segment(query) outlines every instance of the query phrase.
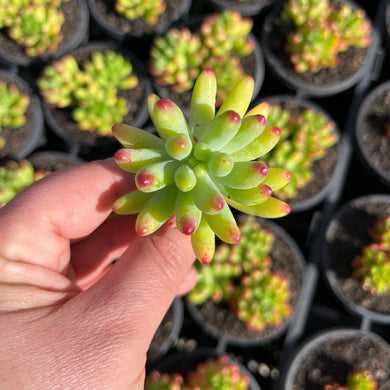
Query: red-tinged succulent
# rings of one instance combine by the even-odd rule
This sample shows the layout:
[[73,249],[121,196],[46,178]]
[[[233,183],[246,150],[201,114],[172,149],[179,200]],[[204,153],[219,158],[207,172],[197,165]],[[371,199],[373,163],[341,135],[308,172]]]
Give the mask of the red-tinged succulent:
[[158,22],[160,15],[164,13],[166,8],[166,4],[164,0],[150,0],[146,1],[142,0],[115,0],[114,6],[117,12],[125,17],[130,20],[134,20],[138,18],[142,18],[146,23],[150,25],[154,25]]
[[183,385],[184,379],[180,374],[174,373],[175,374],[162,373],[154,369],[147,377],[145,383],[145,390],[183,390]]
[[191,236],[192,244],[195,254],[202,262],[207,263],[213,258],[215,246],[215,235],[227,243],[237,243],[242,237],[229,205],[244,213],[275,219],[290,213],[290,208],[286,203],[271,196],[273,190],[283,187],[291,177],[282,169],[269,170],[263,163],[254,160],[270,151],[281,137],[279,128],[265,126],[269,104],[263,103],[246,113],[252,96],[254,82],[252,77],[248,76],[239,81],[215,115],[216,79],[212,70],[205,70],[197,79],[192,97],[190,118],[188,122],[180,108],[172,101],[160,98],[152,93],[148,99],[149,113],[160,137],[129,125],[120,124],[113,126],[113,134],[124,147],[115,153],[115,160],[122,169],[135,173],[136,190],[121,197],[113,205],[114,211],[121,214],[138,214],[136,222],[136,232],[143,236],[153,233],[175,213],[177,228],[183,233]]
[[361,254],[355,257],[351,264],[354,276],[362,281],[363,289],[370,291],[370,293],[379,295],[388,291],[390,287],[390,216],[386,216],[385,218],[376,221],[372,227],[367,231],[372,240],[369,244],[363,247]]
[[372,373],[368,370],[364,370],[362,371],[353,371],[348,374],[347,379],[347,384],[341,385],[336,382],[332,382],[324,385],[323,390],[378,390],[378,385],[376,380]]

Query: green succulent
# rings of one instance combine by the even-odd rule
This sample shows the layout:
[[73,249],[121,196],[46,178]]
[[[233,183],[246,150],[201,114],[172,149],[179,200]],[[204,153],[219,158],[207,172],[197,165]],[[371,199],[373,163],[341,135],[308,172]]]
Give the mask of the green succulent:
[[338,136],[335,130],[335,122],[327,118],[321,113],[311,108],[304,109],[303,111],[295,113],[290,112],[279,104],[271,104],[269,113],[267,119],[269,125],[278,127],[283,129],[281,136],[281,142],[268,154],[260,159],[270,167],[278,166],[282,166],[290,172],[292,176],[290,182],[284,187],[276,192],[277,196],[283,199],[292,199],[296,197],[299,191],[303,188],[313,179],[312,164],[325,156],[329,148],[338,143]]
[[323,69],[336,67],[339,62],[339,54],[351,47],[359,47],[364,48],[370,46],[371,40],[372,23],[366,18],[365,12],[361,9],[355,10],[347,3],[337,8],[329,4],[328,0],[290,0],[285,3],[282,13],[282,17],[285,22],[293,27],[293,31],[287,35],[286,49],[297,73],[310,72],[315,73]]
[[[0,134],[3,127],[16,129],[24,125],[26,121],[26,117],[25,115],[31,99],[29,95],[23,94],[15,84],[10,84],[8,85],[4,82],[0,82]],[[5,145],[5,141],[0,135],[0,150]]]
[[90,60],[85,63],[82,70],[73,56],[68,55],[45,67],[42,74],[37,83],[43,98],[51,105],[58,108],[71,108],[73,118],[82,130],[93,131],[100,135],[111,135],[111,128],[113,124],[122,121],[128,112],[128,106],[125,98],[118,95],[120,90],[129,90],[135,88],[138,83],[138,79],[133,73],[133,68],[131,62],[118,53],[109,50],[105,52],[92,52]]
[[33,167],[29,161],[24,159],[19,161],[10,160],[4,165],[0,167],[0,208],[10,201],[16,194],[36,181],[49,173],[45,171],[35,171]]
[[336,382],[329,383],[324,385],[323,390],[377,390],[378,386],[377,382],[375,378],[371,372],[367,370],[361,371],[353,371],[348,374],[347,379],[347,384],[342,386]]
[[376,221],[372,227],[367,231],[372,241],[367,245],[362,248],[362,252],[357,256],[355,256],[351,264],[353,271],[353,276],[361,280],[363,289],[368,290],[372,294],[380,295],[386,293],[390,287],[390,235],[389,231],[390,225],[390,215],[385,218]]
[[196,79],[199,75],[201,70],[201,65],[205,58],[206,51],[202,46],[199,36],[192,34],[190,30],[186,28],[177,29],[172,27],[167,33],[165,37],[157,37],[153,42],[150,52],[149,71],[159,85],[168,85],[174,92],[181,93],[190,90],[193,86]]
[[0,12],[0,28],[5,28],[9,37],[20,45],[24,47],[26,54],[31,57],[53,52],[57,50],[59,43],[63,40],[63,35],[61,31],[64,21],[64,14],[59,8],[63,2],[69,0],[13,0],[7,1],[3,0],[0,4],[2,9]]
[[203,263],[208,263],[214,256],[215,236],[228,243],[237,243],[242,237],[229,205],[244,213],[271,218],[281,217],[289,213],[290,209],[286,203],[271,196],[273,190],[283,187],[290,180],[290,175],[282,169],[276,168],[265,175],[264,165],[254,160],[270,151],[279,140],[280,132],[278,128],[265,126],[269,104],[261,104],[246,113],[252,96],[254,82],[251,76],[244,77],[234,88],[215,115],[216,79],[211,69],[204,71],[197,79],[192,97],[191,112],[188,123],[180,108],[173,102],[153,94],[148,96],[148,107],[151,118],[160,137],[129,125],[120,124],[113,126],[113,134],[124,147],[115,153],[115,162],[123,169],[135,173],[136,190],[119,198],[113,205],[114,211],[120,214],[138,214],[136,221],[136,232],[142,236],[153,233],[175,213],[177,227],[183,234],[190,235],[195,254]]
[[163,14],[166,8],[166,4],[164,0],[115,0],[115,10],[120,14],[130,20],[134,20],[138,18],[142,18],[147,24],[151,25],[155,25],[158,21],[161,14]]
[[195,81],[201,71],[209,68],[213,70],[217,78],[218,92],[216,103],[218,107],[225,99],[235,84],[244,77],[245,73],[240,63],[240,58],[248,55],[253,52],[256,43],[248,37],[254,21],[248,18],[243,18],[237,11],[227,10],[222,12],[211,15],[205,19],[198,30],[193,33],[188,28],[176,29],[170,29],[164,37],[157,37],[153,42],[150,54],[149,71],[159,85],[167,86],[176,92],[181,93],[192,89]]
[[206,390],[210,389],[217,390],[245,390],[249,389],[249,378],[240,372],[240,367],[236,364],[230,362],[227,355],[223,355],[217,359],[211,358],[204,362],[197,365],[196,369],[188,374],[186,380],[186,390]]
[[147,377],[145,383],[145,390],[184,390],[183,384],[184,380],[180,374],[174,373],[175,374],[162,373],[156,370],[152,370]]

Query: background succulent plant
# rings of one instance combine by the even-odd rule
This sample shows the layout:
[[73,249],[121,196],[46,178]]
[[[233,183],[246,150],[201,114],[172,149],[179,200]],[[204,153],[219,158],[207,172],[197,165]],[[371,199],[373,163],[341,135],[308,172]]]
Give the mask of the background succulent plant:
[[323,69],[335,67],[339,62],[339,54],[351,47],[367,47],[371,42],[371,35],[372,27],[371,23],[366,17],[365,12],[361,9],[354,10],[350,4],[343,4],[338,7],[331,5],[328,0],[290,0],[285,3],[282,12],[282,17],[285,22],[293,26],[294,30],[287,36],[286,50],[289,54],[296,71],[300,73],[308,71],[315,73]]
[[240,368],[237,364],[230,361],[227,355],[223,355],[217,358],[210,358],[203,362],[197,364],[194,370],[190,371],[184,379],[181,375],[176,373],[170,374],[162,373],[156,370],[152,371],[146,379],[145,386],[145,390],[207,390],[211,389],[216,390],[245,390],[249,389],[249,378],[240,372]]
[[347,382],[345,385],[341,385],[336,382],[334,382],[324,385],[323,390],[377,390],[378,386],[377,387],[377,382],[371,372],[367,370],[361,371],[353,371],[348,374],[347,378]]
[[291,173],[291,181],[281,189],[276,192],[277,196],[283,199],[292,199],[296,197],[299,191],[307,185],[313,178],[312,166],[314,162],[324,157],[329,149],[338,142],[338,135],[335,129],[335,122],[330,120],[321,113],[312,108],[307,108],[302,111],[292,112],[284,108],[279,104],[271,104],[267,120],[269,125],[282,128],[281,141],[270,153],[260,159],[264,163],[271,167],[278,166],[282,166]]
[[16,194],[34,182],[50,173],[46,171],[40,170],[35,171],[33,167],[29,161],[24,159],[19,161],[10,160],[4,165],[0,167],[0,208],[10,201]]
[[245,213],[271,218],[281,217],[289,213],[290,208],[286,203],[271,196],[273,190],[284,186],[291,178],[287,171],[277,168],[271,170],[264,164],[254,160],[272,149],[280,138],[279,128],[265,126],[269,104],[261,104],[246,113],[253,93],[253,78],[249,76],[242,79],[234,88],[215,115],[216,79],[211,69],[204,71],[197,79],[192,97],[191,111],[189,123],[176,103],[151,94],[148,99],[149,113],[160,137],[129,125],[120,124],[113,127],[113,134],[124,147],[115,153],[115,162],[124,169],[135,173],[136,190],[118,199],[113,206],[114,212],[126,214],[137,214],[136,230],[139,235],[147,235],[153,233],[175,213],[177,227],[183,234],[190,235],[195,254],[203,263],[208,263],[214,255],[216,234],[222,241],[230,243],[239,242],[241,235],[229,205]]
[[203,21],[198,30],[192,33],[188,28],[172,29],[163,37],[159,37],[154,40],[150,53],[149,70],[157,82],[164,86],[169,86],[173,91],[181,93],[192,89],[195,80],[201,71],[209,68],[213,70],[216,76],[218,88],[217,106],[223,102],[233,86],[244,77],[245,73],[240,63],[240,57],[245,57],[254,51],[255,43],[249,36],[253,23],[252,19],[242,17],[237,10],[226,10],[222,12],[210,15]]
[[101,135],[111,135],[111,128],[114,123],[122,121],[123,117],[128,113],[128,107],[125,98],[119,96],[118,91],[136,88],[139,79],[134,75],[131,62],[125,58],[119,53],[109,50],[105,52],[95,52],[91,54],[91,59],[84,64],[81,70],[76,60],[70,54],[45,67],[41,76],[38,80],[38,84],[41,93],[46,102],[55,107],[62,108],[72,107],[72,116],[82,130],[94,131]]
[[151,25],[155,25],[158,21],[161,14],[163,14],[166,8],[165,0],[147,0],[149,1],[141,0],[115,0],[115,10],[120,14],[130,20],[134,20],[138,18],[141,18],[145,20],[145,22]]
[[366,290],[370,291],[370,293],[379,295],[385,293],[390,287],[390,215],[389,215],[383,219],[376,221],[372,227],[368,230],[368,234],[371,240],[369,244],[363,247],[361,254],[355,257],[351,264],[353,271],[353,275],[362,281],[362,287]]
[[[3,127],[12,128],[18,128],[22,126],[26,122],[26,118],[25,114],[30,103],[30,96],[22,93],[15,84],[10,84],[8,85],[4,82],[0,82],[0,134]],[[0,136],[0,149],[2,149],[6,141]]]
[[51,53],[57,50],[58,44],[62,41],[63,37],[61,30],[64,20],[64,14],[60,9],[61,3],[69,0],[12,0],[1,2],[0,19],[0,28],[5,28],[9,37],[25,48],[26,55],[33,57],[46,53]]

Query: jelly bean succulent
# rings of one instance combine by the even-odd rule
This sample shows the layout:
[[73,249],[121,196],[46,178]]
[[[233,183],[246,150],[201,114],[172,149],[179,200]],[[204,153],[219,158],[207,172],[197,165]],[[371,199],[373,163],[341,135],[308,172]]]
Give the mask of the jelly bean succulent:
[[4,165],[0,167],[0,208],[10,201],[16,194],[36,181],[50,173],[48,171],[40,170],[35,170],[29,161],[24,159],[19,161],[10,160]]
[[63,38],[63,34],[61,30],[64,22],[64,14],[60,9],[61,4],[69,0],[11,0],[1,2],[0,19],[0,27],[5,29],[9,37],[20,45],[24,47],[25,52],[28,56],[32,57],[56,51]]
[[121,15],[130,20],[134,20],[138,18],[142,18],[147,24],[151,25],[155,25],[158,21],[161,14],[163,14],[166,8],[166,4],[164,0],[115,0],[115,10]]
[[337,7],[330,4],[328,0],[288,0],[285,4],[282,11],[282,19],[294,29],[287,36],[286,50],[297,73],[310,72],[315,73],[323,69],[336,67],[339,62],[339,54],[351,47],[364,48],[370,46],[372,26],[363,9],[353,9],[351,5],[344,3]]
[[290,208],[286,203],[271,196],[272,191],[285,185],[290,180],[290,173],[280,168],[270,169],[264,164],[254,160],[272,149],[279,139],[280,129],[266,126],[267,103],[260,104],[246,113],[252,96],[254,80],[250,75],[239,81],[215,115],[216,79],[211,69],[203,71],[197,80],[193,91],[190,117],[188,122],[180,108],[172,100],[160,99],[155,93],[148,96],[148,107],[151,118],[160,137],[130,125],[120,124],[113,126],[113,134],[124,147],[115,153],[115,162],[125,170],[136,173],[135,178],[136,190],[121,197],[113,205],[114,211],[121,214],[138,214],[136,221],[136,232],[142,236],[153,233],[174,214],[179,232],[190,236],[195,254],[202,262],[207,263],[213,258],[215,247],[215,236],[228,243],[237,243],[242,236],[229,205],[245,213],[271,218],[281,217],[289,213]]
[[364,370],[362,371],[353,371],[348,374],[347,378],[347,382],[345,385],[341,385],[336,382],[329,383],[324,385],[323,390],[378,390],[378,385],[376,380],[372,373],[368,370]]
[[192,32],[186,27],[179,29],[171,28],[164,37],[158,37],[154,40],[150,51],[149,66],[149,71],[159,85],[167,86],[174,91],[180,93],[191,90],[200,72],[209,68],[213,70],[216,76],[218,88],[218,94],[216,104],[219,105],[223,102],[233,86],[244,77],[245,73],[240,63],[240,58],[249,55],[254,51],[255,43],[249,36],[253,23],[252,19],[242,17],[236,10],[227,10],[220,13],[215,13],[205,18],[198,30]]
[[290,172],[292,176],[291,181],[284,187],[275,193],[280,199],[293,199],[297,196],[299,191],[303,188],[313,179],[314,175],[312,169],[313,163],[323,158],[326,154],[329,148],[338,143],[338,136],[336,129],[335,122],[329,119],[323,114],[312,108],[307,108],[300,111],[294,112],[284,107],[280,104],[271,104],[267,119],[267,123],[272,126],[277,126],[282,129],[280,143],[268,154],[260,159],[270,167],[277,166],[282,166]]
[[272,270],[272,263],[271,252],[275,238],[274,233],[269,229],[263,228],[253,216],[242,216],[240,220],[240,229],[243,237],[239,243],[228,246],[223,243],[218,245],[212,262],[206,267],[198,263],[196,265],[198,280],[196,285],[188,295],[189,302],[198,305],[210,299],[216,304],[223,302],[228,305],[240,320],[244,322],[247,328],[260,332],[268,326],[278,327],[292,315],[290,284],[289,280],[279,272]]
[[131,62],[115,51],[109,50],[105,52],[92,52],[90,60],[84,63],[82,70],[73,56],[68,55],[45,67],[41,76],[38,80],[38,84],[42,96],[49,105],[59,108],[72,108],[72,118],[77,122],[80,129],[95,132],[100,135],[111,135],[111,128],[113,124],[122,121],[128,112],[128,106],[125,98],[119,95],[119,90],[130,90],[136,87],[139,79],[133,74],[133,68]]
[[384,218],[376,221],[372,227],[368,231],[371,242],[362,248],[362,252],[354,258],[351,264],[353,271],[353,276],[361,280],[363,289],[368,290],[371,294],[380,295],[389,291],[390,285],[390,214]]
[[227,355],[223,355],[218,358],[210,358],[203,362],[197,364],[194,370],[189,372],[184,379],[181,374],[174,373],[170,374],[162,373],[156,370],[152,371],[145,380],[145,390],[207,390],[211,389],[216,390],[249,390],[249,377],[240,372],[240,367],[235,363],[230,361]]
[[[26,112],[31,100],[30,96],[21,92],[15,84],[7,84],[4,82],[0,82],[0,134],[3,127],[15,129],[24,125],[26,121]],[[0,135],[0,150],[5,146],[5,141]]]

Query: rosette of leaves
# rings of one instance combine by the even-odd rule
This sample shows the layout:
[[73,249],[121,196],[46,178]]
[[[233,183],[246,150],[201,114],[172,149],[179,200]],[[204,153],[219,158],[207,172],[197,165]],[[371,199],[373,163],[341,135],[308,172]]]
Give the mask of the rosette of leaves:
[[280,129],[266,126],[268,103],[260,104],[246,113],[252,95],[254,82],[252,77],[248,76],[238,82],[215,115],[216,79],[211,69],[203,71],[195,83],[192,99],[190,118],[188,122],[180,108],[172,100],[162,99],[152,93],[148,98],[149,113],[160,137],[129,125],[120,124],[113,127],[113,134],[124,147],[115,153],[115,161],[123,169],[135,173],[136,190],[121,197],[113,205],[114,211],[121,214],[138,214],[136,221],[136,232],[142,236],[153,233],[174,214],[177,227],[183,234],[190,235],[195,255],[206,264],[212,259],[215,249],[215,236],[228,243],[237,243],[242,236],[229,205],[244,213],[271,218],[282,217],[290,212],[290,207],[284,202],[271,196],[273,190],[283,187],[290,180],[290,173],[280,168],[269,168],[255,160],[270,151],[280,139]]
[[338,7],[331,5],[328,0],[290,0],[285,3],[282,12],[282,19],[294,29],[287,37],[286,49],[297,73],[302,73],[307,71],[315,73],[323,69],[335,67],[339,62],[339,54],[351,47],[368,47],[371,42],[371,35],[372,27],[371,23],[366,17],[365,12],[361,9],[354,10],[349,4],[343,4]]
[[218,88],[217,107],[224,101],[227,95],[235,84],[246,75],[240,63],[240,58],[249,55],[254,51],[255,43],[249,36],[254,21],[249,18],[243,18],[237,10],[225,10],[225,11],[208,16],[203,22],[197,31],[193,33],[187,28],[169,30],[165,37],[157,37],[153,42],[150,54],[149,71],[158,83],[163,86],[167,86],[174,91],[180,93],[191,90],[197,77],[201,71],[209,68],[213,70],[216,76]]
[[324,385],[323,390],[377,390],[378,386],[377,382],[373,374],[368,370],[361,371],[353,371],[348,374],[347,378],[347,382],[344,386],[336,382],[329,383]]
[[335,130],[335,122],[330,120],[321,113],[312,108],[307,108],[299,112],[293,113],[288,110],[283,108],[280,104],[271,104],[267,120],[268,124],[272,126],[277,126],[283,129],[281,136],[281,142],[268,154],[260,159],[264,163],[271,167],[276,166],[282,166],[291,173],[291,181],[284,187],[276,192],[277,196],[283,199],[292,199],[296,197],[299,191],[307,185],[313,178],[312,166],[314,162],[322,158],[326,155],[328,149],[338,142],[338,135]]
[[377,221],[374,224],[368,231],[368,235],[372,241],[367,245],[362,248],[361,254],[355,257],[351,264],[353,271],[353,276],[361,280],[363,289],[367,290],[372,294],[378,295],[386,293],[390,287],[390,215],[385,218]]
[[8,36],[20,45],[24,47],[26,54],[31,57],[37,56],[46,53],[51,53],[57,50],[59,43],[63,40],[63,35],[61,29],[64,22],[64,14],[60,9],[61,3],[69,0],[9,0],[0,2],[0,28],[6,29]]
[[36,181],[50,173],[46,171],[40,170],[35,171],[31,163],[27,160],[22,160],[18,161],[10,160],[4,165],[0,167],[0,208],[10,201],[16,194]]
[[82,130],[93,131],[100,135],[111,135],[111,128],[113,124],[121,121],[128,112],[127,101],[117,93],[121,90],[132,89],[138,85],[138,79],[133,73],[132,63],[119,53],[109,50],[105,52],[93,52],[90,60],[85,63],[82,70],[73,56],[69,55],[45,67],[41,76],[38,80],[38,84],[42,96],[49,105],[59,108],[71,108],[73,118]]
[[249,377],[241,373],[240,368],[237,364],[230,361],[227,355],[223,355],[218,358],[209,358],[204,362],[198,363],[194,370],[189,372],[185,377],[177,373],[168,374],[153,370],[146,379],[145,384],[145,390],[207,390],[211,389],[216,390],[249,390]]
[[115,0],[115,10],[121,15],[125,17],[130,20],[134,20],[138,18],[142,18],[147,24],[151,25],[155,25],[158,21],[161,14],[163,14],[166,8],[165,0],[147,0],[149,1],[141,0]]
[[[1,129],[5,127],[14,129],[22,126],[26,121],[26,117],[25,115],[31,99],[29,95],[26,95],[20,92],[17,86],[14,84],[7,85],[5,82],[0,82],[0,133],[1,135]],[[0,135],[0,149],[4,148],[5,141]]]

